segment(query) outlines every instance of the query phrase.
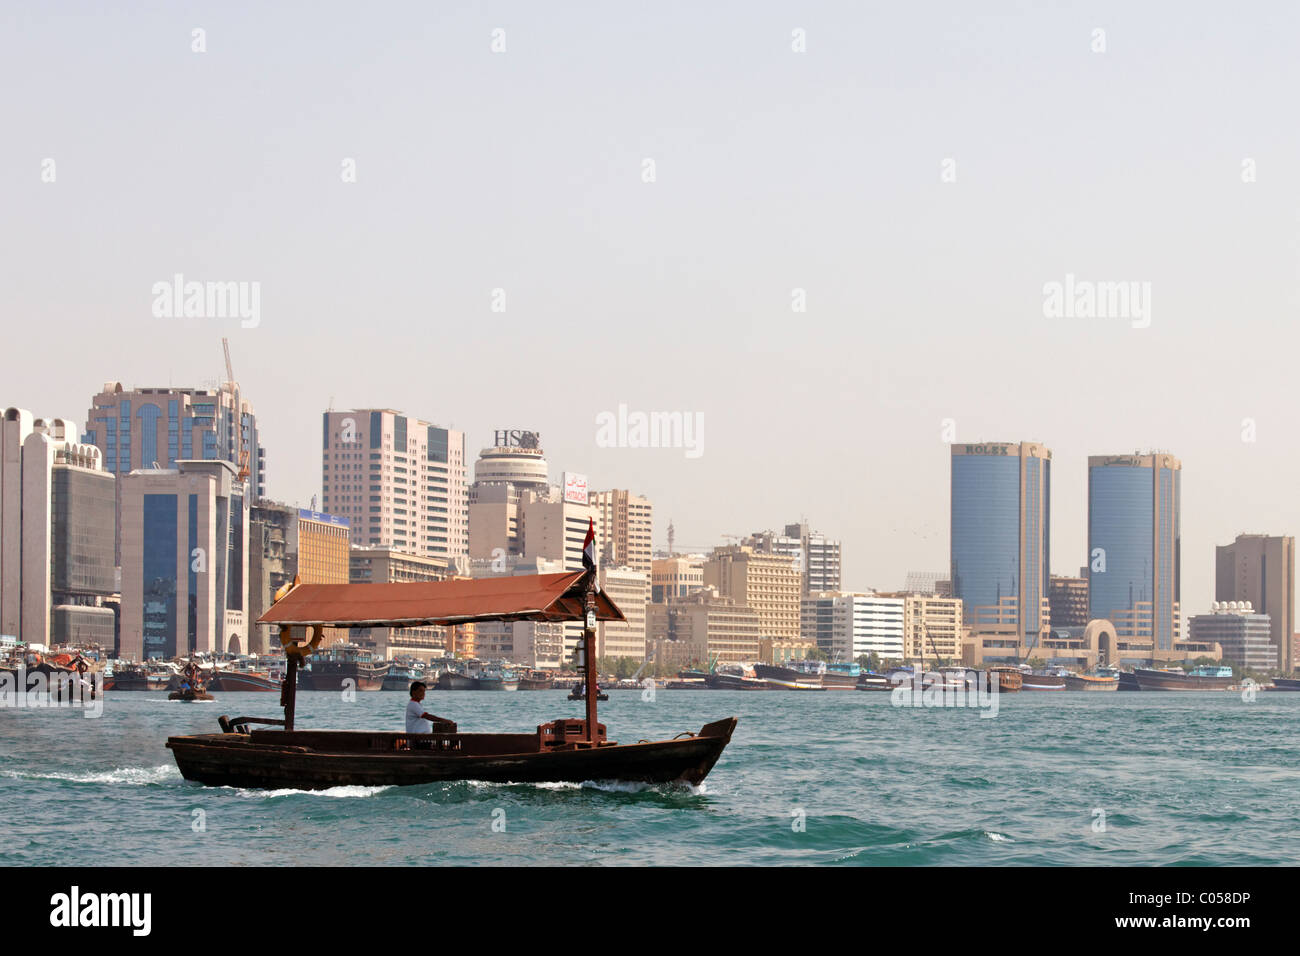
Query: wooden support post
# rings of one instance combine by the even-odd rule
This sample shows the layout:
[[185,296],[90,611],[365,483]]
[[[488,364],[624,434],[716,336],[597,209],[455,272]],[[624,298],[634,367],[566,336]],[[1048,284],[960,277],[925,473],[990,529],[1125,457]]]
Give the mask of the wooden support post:
[[296,685],[297,671],[299,659],[296,655],[291,654],[287,656],[287,665],[282,694],[282,700],[284,708],[285,730],[290,731],[294,730],[294,714],[296,699]]
[[291,627],[283,624],[280,629],[280,639],[286,655],[286,674],[282,684],[281,704],[284,709],[285,730],[289,731],[293,730],[296,699],[296,682],[299,659],[292,644]]
[[596,675],[596,635],[595,628],[596,606],[596,574],[594,570],[588,571],[586,586],[584,592],[584,641],[586,669],[586,718],[588,739],[593,749],[598,743],[597,702],[598,694]]

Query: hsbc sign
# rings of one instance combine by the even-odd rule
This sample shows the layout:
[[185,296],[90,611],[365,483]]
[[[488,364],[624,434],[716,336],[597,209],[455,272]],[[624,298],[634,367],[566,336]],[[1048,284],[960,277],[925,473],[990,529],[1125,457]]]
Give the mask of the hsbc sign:
[[494,447],[503,447],[535,448],[539,447],[540,437],[538,433],[531,431],[514,429],[494,430]]

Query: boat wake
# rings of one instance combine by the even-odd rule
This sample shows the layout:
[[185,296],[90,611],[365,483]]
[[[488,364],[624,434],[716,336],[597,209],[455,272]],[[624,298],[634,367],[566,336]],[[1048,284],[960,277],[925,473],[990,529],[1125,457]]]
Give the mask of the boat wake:
[[0,771],[0,776],[26,780],[54,780],[82,784],[105,784],[150,785],[159,784],[180,778],[180,773],[174,765],[162,765],[152,768],[131,767],[91,773],[38,773],[27,771]]
[[513,782],[467,781],[467,785],[476,789],[491,789],[520,787],[539,790],[568,791],[592,790],[614,793],[679,793],[693,796],[708,795],[707,784],[703,782],[698,786],[685,782],[666,783],[658,784],[628,781],[606,780],[602,781],[566,782]]
[[293,788],[270,790],[254,790],[238,788],[224,787],[222,789],[232,790],[244,798],[257,799],[273,798],[296,795],[319,796],[339,798],[369,797],[393,788],[389,786],[342,785],[321,790],[298,789]]

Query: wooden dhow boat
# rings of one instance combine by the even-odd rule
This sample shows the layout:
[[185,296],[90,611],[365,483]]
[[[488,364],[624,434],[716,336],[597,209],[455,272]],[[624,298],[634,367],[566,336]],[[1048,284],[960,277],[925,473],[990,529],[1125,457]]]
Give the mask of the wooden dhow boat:
[[1094,674],[1081,674],[1075,673],[1067,674],[1065,678],[1066,689],[1071,691],[1110,692],[1117,691],[1119,684],[1119,674],[1100,671]]
[[[625,621],[623,613],[597,585],[594,563],[582,571],[489,579],[389,584],[292,584],[283,588],[260,621],[278,626],[289,665],[282,692],[283,719],[221,716],[221,733],[171,737],[166,741],[184,778],[207,785],[271,789],[323,789],[343,785],[408,785],[455,780],[506,782],[579,782],[593,780],[700,784],[715,765],[738,723],[733,716],[666,740],[619,743],[607,739],[605,726],[597,721],[595,634],[597,621]],[[484,621],[577,621],[586,624],[579,659],[585,673],[584,718],[562,718],[539,726],[534,733],[461,733],[452,721],[437,723],[428,734],[294,729],[296,677],[304,659],[321,645],[324,627],[380,627],[445,626]],[[311,640],[294,639],[294,628],[308,628]]]
[[1226,666],[1197,666],[1185,674],[1181,668],[1154,669],[1150,668],[1138,668],[1133,672],[1142,691],[1171,691],[1226,690],[1231,689],[1235,681],[1231,667]]
[[1005,693],[1022,691],[1023,673],[1018,667],[1006,665],[990,666],[985,673],[983,681],[986,690],[992,691],[996,674],[998,692]]
[[1067,677],[1065,673],[1056,669],[1051,668],[1038,670],[1022,669],[1020,690],[1030,692],[1064,691],[1067,687]]

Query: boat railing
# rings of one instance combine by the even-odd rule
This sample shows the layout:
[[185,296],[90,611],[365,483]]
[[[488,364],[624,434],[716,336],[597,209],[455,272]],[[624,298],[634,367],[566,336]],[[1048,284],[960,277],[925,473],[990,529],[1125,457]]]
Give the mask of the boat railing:
[[224,733],[249,734],[249,724],[261,724],[281,726],[285,726],[285,720],[277,718],[264,718],[243,716],[231,719],[227,716],[223,715],[218,718],[218,722]]

